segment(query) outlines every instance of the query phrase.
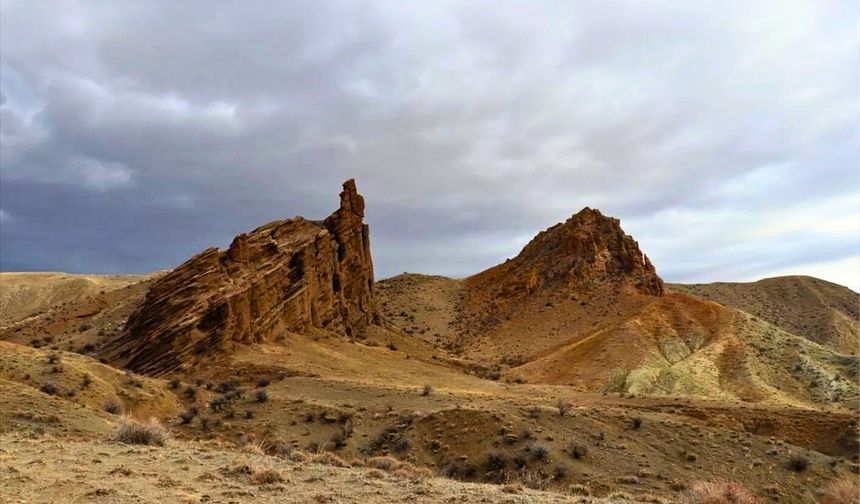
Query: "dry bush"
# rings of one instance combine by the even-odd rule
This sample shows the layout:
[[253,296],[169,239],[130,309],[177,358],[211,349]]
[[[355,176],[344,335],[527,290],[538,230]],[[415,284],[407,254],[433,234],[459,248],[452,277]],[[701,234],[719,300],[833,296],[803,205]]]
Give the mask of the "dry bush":
[[311,462],[315,463],[320,464],[328,465],[338,467],[348,467],[349,465],[341,458],[336,455],[329,452],[325,452],[323,453],[316,454],[311,457]]
[[109,413],[115,415],[123,413],[123,407],[121,403],[115,399],[109,399],[104,405],[104,410]]
[[379,469],[371,469],[365,473],[365,476],[372,479],[382,479],[386,476],[385,472]]
[[379,456],[368,458],[365,464],[368,467],[379,469],[390,472],[400,467],[403,463],[399,460],[390,456]]
[[809,462],[808,458],[803,455],[799,454],[792,454],[789,458],[787,465],[789,469],[795,472],[802,472],[806,470],[809,466]]
[[410,464],[404,464],[392,473],[396,477],[402,479],[419,480],[433,477],[434,475],[430,469],[423,467],[417,467]]
[[579,496],[591,496],[591,491],[589,487],[585,485],[576,483],[570,485],[567,490],[567,493],[572,495]]
[[39,389],[42,392],[49,395],[56,395],[59,391],[58,387],[54,383],[46,382],[42,383]]
[[764,504],[763,500],[753,494],[738,482],[722,480],[717,480],[706,482],[696,482],[682,497],[681,503],[686,504]]
[[432,393],[433,389],[431,385],[427,384],[425,384],[422,389],[421,394],[423,396],[428,396]]
[[860,487],[856,476],[846,476],[833,481],[823,489],[817,500],[817,504],[834,504],[855,503],[860,502]]
[[299,450],[292,450],[287,458],[292,462],[300,464],[308,462],[311,458],[306,452]]
[[556,405],[560,416],[564,417],[568,414],[570,409],[572,405],[569,402],[559,399]]
[[251,476],[251,480],[258,485],[269,485],[281,482],[285,481],[284,480],[280,473],[274,469],[266,468],[261,468],[254,471]]
[[168,435],[167,431],[163,428],[157,420],[153,419],[147,424],[143,424],[131,419],[126,419],[114,437],[118,441],[129,444],[134,444],[163,446],[167,439]]

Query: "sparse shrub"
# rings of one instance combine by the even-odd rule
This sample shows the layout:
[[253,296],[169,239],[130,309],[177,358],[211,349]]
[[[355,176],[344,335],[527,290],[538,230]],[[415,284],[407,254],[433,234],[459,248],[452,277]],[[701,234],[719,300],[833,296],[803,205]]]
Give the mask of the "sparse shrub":
[[271,384],[271,381],[267,378],[261,378],[257,383],[257,387],[261,388],[265,388]]
[[443,465],[439,472],[440,476],[447,478],[452,478],[456,477],[458,473],[458,469],[455,463],[450,462],[444,465]]
[[254,395],[255,400],[260,403],[267,402],[269,398],[268,393],[264,390],[257,390]]
[[568,451],[571,456],[575,459],[581,459],[586,456],[588,451],[586,445],[574,444],[573,443],[568,446]]
[[115,415],[123,413],[123,409],[122,404],[115,399],[109,399],[104,405],[104,410],[109,413]]
[[64,369],[63,366],[59,365],[55,365],[51,367],[50,373],[54,374],[58,374],[63,372]]
[[392,471],[398,468],[402,463],[397,459],[391,456],[378,456],[369,458],[366,462],[366,466],[387,471]]
[[682,495],[680,503],[684,504],[763,504],[763,500],[753,494],[738,482],[722,480],[707,482],[697,482],[686,492]]
[[81,384],[81,388],[83,389],[87,389],[91,385],[93,381],[91,375],[87,374],[85,374],[82,379]]
[[190,424],[196,416],[198,411],[189,409],[180,414],[179,418],[182,424],[185,425]]
[[289,443],[281,441],[277,441],[272,443],[267,447],[266,452],[271,455],[280,457],[285,458],[289,457],[293,450],[293,445]]
[[485,457],[484,466],[490,471],[500,471],[506,468],[507,464],[507,458],[502,452],[496,451],[490,451]]
[[342,432],[338,432],[333,434],[330,440],[335,449],[339,449],[347,445],[346,436]]
[[539,445],[533,445],[528,448],[529,452],[535,460],[544,461],[548,459],[549,453],[548,449],[546,447]]
[[129,444],[134,444],[163,446],[167,438],[167,433],[163,427],[154,419],[147,424],[142,424],[128,418],[122,425],[116,434],[115,439],[118,441]]
[[47,358],[47,362],[50,364],[55,364],[60,362],[61,358],[60,354],[56,353],[57,352],[53,352],[49,354],[48,354],[46,358]]
[[214,398],[210,401],[208,405],[211,411],[216,412],[221,411],[228,401],[225,396],[219,396]]
[[180,380],[176,378],[174,378],[169,381],[169,386],[171,390],[175,390],[179,388],[181,384]]
[[789,469],[795,472],[802,472],[806,470],[809,466],[809,462],[808,458],[803,455],[799,454],[792,454],[789,458],[787,464]]
[[567,492],[568,493],[575,496],[591,496],[591,490],[586,486],[582,484],[573,484],[568,487]]
[[220,382],[216,388],[216,391],[223,394],[235,390],[239,384],[234,380],[228,380],[226,381]]
[[641,428],[643,424],[643,419],[640,417],[633,417],[631,420],[631,428],[635,430],[637,430]]
[[314,463],[328,465],[336,467],[349,467],[349,465],[341,458],[334,454],[330,452],[323,452],[312,456],[310,460]]
[[857,477],[845,476],[841,478],[833,481],[822,489],[821,493],[818,498],[817,504],[834,504],[855,503],[860,502],[860,485],[859,487]]
[[433,391],[433,389],[431,385],[427,384],[425,384],[422,389],[421,394],[423,396],[429,396]]
[[136,375],[130,370],[126,370],[126,377],[125,381],[127,385],[133,386],[139,388],[143,388],[143,382],[140,377]]
[[405,453],[410,451],[412,447],[412,443],[409,439],[405,437],[400,437],[394,444],[392,448],[397,453]]
[[559,399],[556,405],[560,416],[562,417],[566,416],[569,412],[571,407],[571,403],[563,400]]
[[251,480],[256,484],[261,485],[269,485],[283,482],[284,480],[280,473],[276,470],[269,468],[262,468],[254,471],[251,476]]
[[394,342],[390,342],[387,344],[387,348],[392,351],[397,351],[398,347],[397,346]]
[[42,392],[49,395],[56,395],[59,391],[57,386],[53,383],[49,382],[44,382],[46,383],[42,383],[39,389]]
[[197,389],[194,387],[189,385],[184,389],[183,393],[187,398],[192,399],[196,398],[197,393]]
[[538,407],[536,406],[532,406],[528,409],[527,413],[529,418],[534,419],[538,419],[540,415],[540,411]]
[[252,410],[248,409],[246,409],[245,413],[245,417],[246,419],[250,419],[254,418],[254,413]]
[[305,422],[307,423],[311,423],[315,421],[316,419],[316,414],[313,412],[309,412],[305,414]]
[[568,473],[567,467],[563,465],[559,465],[554,468],[553,473],[553,480],[562,480],[566,478]]
[[521,469],[527,466],[528,462],[526,457],[522,455],[518,454],[518,455],[513,456],[512,461],[514,465],[517,469]]

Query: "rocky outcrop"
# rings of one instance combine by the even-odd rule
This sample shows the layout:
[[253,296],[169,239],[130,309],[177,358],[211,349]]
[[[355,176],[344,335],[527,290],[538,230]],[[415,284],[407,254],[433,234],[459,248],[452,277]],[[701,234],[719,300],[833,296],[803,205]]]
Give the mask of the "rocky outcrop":
[[377,318],[373,296],[374,282],[369,240],[369,228],[364,222],[364,199],[357,193],[354,180],[343,183],[339,209],[323,221],[310,221],[300,217],[272,222],[235,238],[227,250],[207,249],[170,272],[153,285],[144,302],[130,317],[122,333],[108,346],[107,357],[116,365],[144,373],[156,374],[192,368],[203,355],[229,350],[236,344],[272,341],[287,331],[300,332],[316,327],[350,336]]
[[641,251],[636,241],[622,230],[619,219],[604,216],[598,209],[585,208],[566,221],[546,229],[529,242],[516,257],[467,279],[467,295],[484,306],[489,303],[497,305],[517,301],[543,291],[586,292],[606,287],[634,289],[640,293],[655,296],[663,296],[663,283],[648,258]]

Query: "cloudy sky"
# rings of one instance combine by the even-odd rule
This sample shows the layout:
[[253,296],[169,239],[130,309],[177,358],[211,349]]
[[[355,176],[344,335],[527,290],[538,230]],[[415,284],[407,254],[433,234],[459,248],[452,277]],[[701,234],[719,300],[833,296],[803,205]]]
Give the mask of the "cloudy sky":
[[274,219],[300,215],[320,219],[335,208],[341,181],[354,176],[367,201],[378,278],[406,271],[466,276],[514,255],[537,232],[590,205],[618,218],[669,281],[748,280],[804,272],[860,289],[860,4],[855,1],[707,2],[523,1],[253,2],[169,1],[39,2],[2,0],[0,35],[0,265],[3,270],[62,270],[76,272],[143,272],[170,267],[210,245],[226,246],[235,234]]

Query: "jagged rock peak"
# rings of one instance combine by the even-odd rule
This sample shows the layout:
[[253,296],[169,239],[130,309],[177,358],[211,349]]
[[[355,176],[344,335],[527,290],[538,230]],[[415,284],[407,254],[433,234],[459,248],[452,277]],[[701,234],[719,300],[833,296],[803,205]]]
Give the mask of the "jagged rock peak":
[[638,243],[622,230],[619,219],[605,216],[599,210],[586,207],[565,221],[539,233],[522,251],[515,260],[529,266],[538,275],[537,282],[551,284],[563,281],[570,287],[576,289],[587,289],[608,283],[620,283],[632,286],[643,293],[660,296],[664,294],[663,283],[649,259],[640,249]]
[[368,227],[363,221],[365,199],[357,192],[354,179],[343,183],[339,208],[323,221],[310,221],[300,217],[271,222],[252,231],[236,236],[227,250],[207,249],[170,272],[153,285],[142,304],[130,317],[122,333],[110,343],[106,353],[113,363],[136,371],[157,374],[194,367],[206,355],[230,350],[236,343],[251,343],[275,340],[289,331],[299,333],[316,327],[349,336],[378,318],[373,297],[374,282]]
[[539,233],[522,250],[516,257],[476,275],[469,279],[470,288],[485,299],[512,300],[548,289],[568,289],[574,291],[586,291],[606,286],[630,287],[642,293],[657,296],[664,295],[663,284],[650,261],[640,250],[637,242],[623,231],[618,219],[605,216],[598,210],[586,207],[563,223],[557,224]]

